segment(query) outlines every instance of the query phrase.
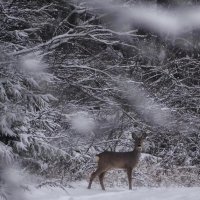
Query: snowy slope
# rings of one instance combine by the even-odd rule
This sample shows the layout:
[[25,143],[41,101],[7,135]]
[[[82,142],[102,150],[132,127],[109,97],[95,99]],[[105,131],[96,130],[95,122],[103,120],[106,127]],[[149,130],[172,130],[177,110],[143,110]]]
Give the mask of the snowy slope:
[[68,194],[64,191],[58,188],[49,188],[47,187],[39,189],[32,189],[31,192],[28,192],[25,199],[30,200],[200,200],[200,188],[196,187],[190,188],[183,187],[155,188],[135,188],[134,190],[130,191],[126,189],[118,188],[108,188],[107,191],[102,191],[98,185],[94,185],[94,188],[90,190],[86,189],[87,182],[80,182],[82,183],[77,183],[72,186],[75,188],[67,188]]

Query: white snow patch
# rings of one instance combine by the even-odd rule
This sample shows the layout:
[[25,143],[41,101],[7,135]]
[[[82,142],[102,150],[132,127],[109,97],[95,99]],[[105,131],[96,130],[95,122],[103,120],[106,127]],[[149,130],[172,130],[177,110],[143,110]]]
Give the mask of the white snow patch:
[[199,28],[200,26],[200,6],[182,6],[178,8],[174,9],[166,9],[158,7],[155,3],[141,4],[126,5],[121,3],[115,2],[111,0],[103,0],[99,1],[95,0],[87,0],[87,2],[91,4],[94,8],[99,7],[103,9],[109,13],[114,13],[113,22],[119,30],[124,29],[132,28],[134,24],[139,25],[147,29],[152,30],[160,34],[164,33],[168,35],[175,36],[180,35]]
[[10,183],[14,184],[18,184],[20,181],[21,183],[22,177],[20,174],[20,171],[16,170],[18,169],[13,168],[9,167],[11,168],[6,168],[8,169],[4,170],[3,175],[2,175],[5,180]]
[[124,97],[129,100],[135,110],[139,114],[143,117],[144,120],[155,124],[161,126],[165,127],[172,126],[173,118],[170,109],[165,106],[167,105],[163,105],[156,102],[154,98],[149,95],[147,91],[145,91],[144,87],[139,86],[133,82],[128,81],[125,80],[122,82],[119,81],[119,85],[122,89]]
[[6,167],[5,169],[1,169],[1,180],[3,183],[4,184],[2,188],[3,189],[5,194],[7,194],[7,200],[25,200],[25,194],[21,188],[22,184],[23,186],[25,176],[22,173],[22,171],[16,167],[15,168],[11,167]]
[[81,111],[83,112],[78,112],[73,115],[71,119],[72,128],[76,130],[77,132],[82,133],[92,133],[93,129],[94,131],[95,126],[95,122],[93,118],[88,114],[90,113],[85,112]]
[[124,199],[129,200],[199,200],[200,192],[200,188],[196,187],[175,187],[163,188],[165,187],[159,188],[134,188],[131,192],[126,188],[107,188],[107,191],[102,191],[99,185],[95,185],[91,190],[86,189],[87,182],[73,183],[73,188],[66,188],[68,194],[64,191],[58,188],[52,188],[46,187],[39,189],[32,189],[31,192],[27,192],[27,200],[39,200],[37,199],[44,200],[100,200],[104,199],[109,200],[120,200]]
[[43,62],[42,62],[41,58],[36,55],[30,54],[29,55],[25,55],[27,56],[22,57],[21,61],[21,65],[23,69],[31,72],[41,72],[47,67],[45,63]]

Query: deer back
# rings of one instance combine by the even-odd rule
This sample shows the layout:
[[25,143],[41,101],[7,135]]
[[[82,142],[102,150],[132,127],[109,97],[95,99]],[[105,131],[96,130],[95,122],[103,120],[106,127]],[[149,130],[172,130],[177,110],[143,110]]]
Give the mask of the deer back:
[[98,161],[98,165],[100,168],[104,168],[106,170],[117,168],[126,168],[130,167],[132,168],[136,166],[139,160],[140,153],[138,150],[134,150],[130,152],[112,152],[106,151],[101,153],[97,155],[95,155],[99,158]]

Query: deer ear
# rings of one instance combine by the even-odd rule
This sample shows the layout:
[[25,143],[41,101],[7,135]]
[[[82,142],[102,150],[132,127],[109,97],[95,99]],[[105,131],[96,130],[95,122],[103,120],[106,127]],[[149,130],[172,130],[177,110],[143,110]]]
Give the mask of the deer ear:
[[135,140],[139,138],[141,138],[137,135],[139,134],[133,133],[132,134],[132,139]]
[[145,138],[147,137],[147,133],[145,131],[142,135],[142,138],[146,139]]

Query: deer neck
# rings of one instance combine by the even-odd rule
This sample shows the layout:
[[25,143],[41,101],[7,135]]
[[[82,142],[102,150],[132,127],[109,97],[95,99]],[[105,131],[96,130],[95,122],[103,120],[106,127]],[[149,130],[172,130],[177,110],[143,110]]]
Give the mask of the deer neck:
[[136,152],[139,156],[141,154],[142,148],[143,147],[135,147],[133,151],[131,151],[135,154]]

